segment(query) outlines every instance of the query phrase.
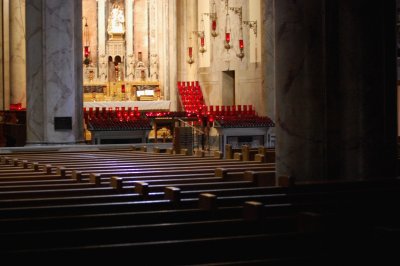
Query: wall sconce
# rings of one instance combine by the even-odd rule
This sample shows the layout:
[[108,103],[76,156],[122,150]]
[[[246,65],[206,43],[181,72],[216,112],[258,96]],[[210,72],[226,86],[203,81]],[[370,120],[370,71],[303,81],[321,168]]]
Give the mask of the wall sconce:
[[192,43],[192,39],[191,37],[189,38],[190,46],[188,48],[188,56],[187,63],[190,65],[194,63],[195,62],[193,56],[193,47],[191,43]]
[[200,34],[200,47],[199,52],[203,54],[205,51],[206,53],[205,42],[205,36],[204,31],[201,31]]
[[90,47],[89,34],[89,30],[87,22],[87,18],[85,17],[82,18],[85,19],[85,24],[83,30],[84,51],[84,59],[83,63],[88,67],[91,61],[90,58],[90,52],[89,45]]
[[188,49],[188,54],[189,58],[187,59],[187,63],[191,65],[192,64],[194,63],[193,54],[193,47],[189,46]]
[[211,19],[211,36],[214,37],[218,36],[217,27],[217,17],[216,13],[203,13],[203,15],[209,16]]
[[229,7],[229,10],[231,10],[235,12],[239,17],[240,26],[239,33],[239,46],[240,52],[235,55],[242,60],[244,57],[244,41],[243,36],[242,19],[242,7]]
[[244,48],[243,31],[242,25],[241,27],[240,25],[239,34],[239,47],[240,51],[236,56],[242,60],[244,56],[244,51],[243,53]]
[[206,53],[205,42],[205,35],[204,31],[193,31],[193,33],[197,35],[200,40],[200,45],[199,52],[203,54],[205,51]]
[[200,38],[200,45],[199,52],[203,54],[205,51],[206,53],[205,42],[205,34],[204,23],[203,16],[200,23],[200,31],[193,31],[193,33],[197,35],[198,38]]
[[255,35],[256,39],[257,37],[257,21],[243,21],[243,24],[249,26],[250,29],[253,29],[253,31]]
[[229,11],[227,11],[226,16],[225,33],[225,35],[224,46],[227,51],[231,48],[230,42],[231,38],[231,33],[230,20]]
[[214,37],[218,36],[217,27],[217,20],[216,5],[215,0],[212,0],[211,9],[211,13],[209,14],[211,21],[211,35]]

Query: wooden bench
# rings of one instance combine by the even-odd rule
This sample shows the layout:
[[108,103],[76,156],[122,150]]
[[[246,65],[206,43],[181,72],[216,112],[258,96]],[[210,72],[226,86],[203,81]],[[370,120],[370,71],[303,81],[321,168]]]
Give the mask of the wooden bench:
[[[103,177],[108,177],[116,175],[122,177],[136,176],[157,175],[161,175],[178,174],[176,173],[185,174],[208,173],[214,173],[216,167],[212,166],[196,167],[184,166],[186,167],[172,168],[142,169],[138,169],[134,170],[130,169],[124,170],[100,169],[96,171],[88,170],[81,171],[83,175],[88,177],[91,173],[99,174]],[[273,170],[274,168],[273,166],[265,165],[231,165],[229,167],[231,171],[243,172],[247,170]]]
[[[86,192],[85,195],[75,196],[48,198],[37,198],[18,199],[4,200],[0,200],[0,208],[13,207],[13,208],[20,207],[46,206],[68,205],[79,204],[102,203],[127,202],[142,200],[143,198],[140,194],[136,193],[113,194],[103,195],[86,195]],[[162,195],[159,195],[159,198],[162,199]]]
[[159,241],[175,239],[187,239],[213,237],[220,237],[257,234],[262,233],[277,233],[282,232],[295,231],[297,227],[292,224],[288,225],[286,221],[294,222],[292,218],[281,217],[279,218],[262,220],[262,222],[239,219],[211,220],[179,223],[163,223],[132,225],[73,229],[49,230],[38,230],[22,233],[16,232],[4,233],[0,233],[1,240],[0,247],[2,251],[21,249],[56,248],[77,246],[100,245],[129,243],[147,241]]
[[[0,186],[0,192],[15,191],[20,191],[39,190],[43,190],[54,189],[52,190],[61,189],[70,189],[89,188],[94,187],[94,184],[88,183],[84,183],[70,182],[72,183],[62,184],[48,184],[38,185],[40,184],[25,186],[20,186],[16,185],[12,186]],[[1,198],[1,193],[0,196]]]
[[[34,249],[20,250],[13,253],[9,252],[2,252],[4,257],[18,261],[18,258],[24,258],[37,259],[41,257],[42,261],[50,257],[55,257],[62,258],[69,262],[85,256],[90,256],[95,262],[107,259],[112,255],[114,262],[121,263],[128,259],[132,259],[132,254],[156,254],[159,256],[145,256],[146,263],[155,264],[159,262],[161,256],[162,260],[179,264],[220,262],[233,261],[271,261],[283,258],[287,262],[289,258],[294,260],[298,258],[314,258],[323,252],[324,248],[319,244],[322,238],[321,234],[311,233],[297,233],[263,234],[259,234],[216,237],[204,237],[192,239],[154,241],[132,242],[121,244],[92,245],[88,246],[78,246],[67,248]],[[332,238],[324,238],[329,242]],[[309,249],[314,250],[310,255]]]
[[[189,162],[200,162],[191,169],[184,166],[175,170],[162,166],[156,170],[123,171],[126,175],[118,176],[119,170],[109,172],[106,168],[119,163],[133,167],[129,162],[132,151],[113,152],[65,153],[60,154],[58,161],[66,160],[67,165],[52,165],[51,159],[56,160],[58,155],[40,155],[40,169],[50,176],[55,172],[60,172],[54,179],[70,178],[78,184],[92,186],[87,188],[65,187],[49,181],[47,190],[36,190],[47,185],[44,179],[37,185],[10,180],[2,186],[18,188],[0,192],[0,254],[15,259],[22,257],[44,257],[52,255],[70,258],[80,255],[94,255],[97,259],[112,258],[117,260],[130,257],[133,252],[158,254],[145,261],[152,263],[156,256],[182,264],[195,263],[199,264],[233,262],[233,263],[270,262],[274,259],[285,263],[290,258],[295,263],[321,258],[325,259],[334,255],[335,246],[320,243],[333,243],[345,239],[354,244],[372,243],[364,236],[382,219],[388,219],[400,200],[399,180],[319,183],[296,182],[293,178],[275,177],[274,165],[262,164],[251,166],[245,162],[229,161],[235,164],[224,164],[224,160],[218,159],[220,174],[201,157]],[[88,162],[88,168],[76,161],[67,161],[70,155],[95,161],[99,158],[105,158],[103,167]],[[151,156],[142,162],[153,164],[171,155],[155,157]],[[36,160],[34,154],[16,154],[23,160]],[[6,159],[16,167],[21,167],[21,162],[15,165],[15,160]],[[25,184],[30,190],[18,189]],[[93,173],[90,164],[99,171]],[[142,152],[138,158],[150,154]],[[185,259],[182,252],[189,256],[190,260]],[[38,179],[44,173],[37,172]]]
[[[239,148],[233,148],[231,144],[226,144],[225,147],[225,159],[233,159],[247,161],[254,161],[257,153],[258,155],[259,153],[259,148],[252,148],[251,149],[249,145],[243,145]],[[271,162],[275,162],[273,161],[268,161]]]
[[[330,201],[335,203],[346,204],[355,200],[356,203],[365,202],[370,202],[369,198],[379,197],[381,201],[393,198],[398,192],[398,188],[387,188],[378,190],[370,188],[369,189],[359,190],[355,195],[355,190],[341,191],[328,191],[323,193],[319,192],[300,193],[278,194],[266,194],[238,196],[227,196],[218,198],[218,204],[221,206],[235,206],[249,200],[255,200],[267,203],[293,203],[302,204],[316,202],[324,200]],[[109,212],[111,207],[115,210],[119,211],[136,209],[140,210],[182,208],[194,207],[198,204],[196,198],[190,198],[179,201],[179,204],[171,205],[169,200],[139,201],[133,201],[125,203],[118,202],[118,203],[91,204],[91,205],[86,204],[43,206],[36,208],[1,208],[0,213],[6,217],[15,217],[22,214],[26,215],[47,214],[47,215],[61,213],[79,213],[86,212],[93,213],[100,212]],[[192,186],[199,187],[194,184],[188,184],[188,186]]]
[[119,212],[112,210],[109,212],[89,214],[55,215],[56,216],[45,215],[41,217],[33,217],[29,216],[17,218],[0,218],[0,232],[5,232],[27,230],[75,228],[90,227],[116,226],[125,225],[163,223],[176,222],[199,221],[240,218],[242,215],[242,206],[238,206],[226,208],[222,207],[216,212],[211,212],[199,209],[197,205],[193,208],[181,209],[133,211]]
[[100,187],[90,184],[90,186],[78,188],[58,189],[54,189],[50,188],[45,190],[29,190],[9,191],[0,193],[0,199],[27,199],[42,198],[46,197],[51,198],[60,197],[69,197],[90,196],[99,195],[122,194],[128,194],[133,192],[133,187],[126,187],[122,189],[116,189],[108,185]]
[[7,186],[15,184],[16,185],[20,183],[22,184],[25,182],[31,182],[35,183],[35,181],[39,181],[37,183],[41,182],[46,183],[48,180],[50,184],[52,180],[53,181],[66,181],[70,180],[66,178],[61,178],[59,175],[53,174],[50,175],[39,172],[36,173],[38,174],[32,175],[23,175],[21,174],[17,176],[11,177],[4,177],[0,178],[0,186],[4,186],[3,185]]

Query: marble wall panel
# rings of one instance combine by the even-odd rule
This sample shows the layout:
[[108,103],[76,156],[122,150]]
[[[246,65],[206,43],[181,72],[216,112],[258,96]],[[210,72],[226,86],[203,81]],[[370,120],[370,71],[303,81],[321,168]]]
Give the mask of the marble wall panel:
[[350,1],[283,1],[274,2],[275,44],[276,122],[277,148],[277,175],[289,175],[301,180],[366,178],[390,176],[395,174],[396,122],[396,79],[395,48],[391,43],[395,44],[395,1],[380,2],[375,0],[370,3],[358,0]]
[[[82,2],[77,0],[72,1],[54,0],[41,1],[33,0],[27,0],[27,52],[28,110],[27,144],[58,144],[79,143],[83,141],[82,87]],[[54,117],[72,117],[72,130],[56,130],[54,124]]]

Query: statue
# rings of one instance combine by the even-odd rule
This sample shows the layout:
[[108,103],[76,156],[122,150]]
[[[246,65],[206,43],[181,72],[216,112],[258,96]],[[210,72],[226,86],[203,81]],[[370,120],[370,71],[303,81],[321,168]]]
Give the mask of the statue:
[[120,6],[116,3],[113,3],[111,11],[108,20],[108,33],[112,39],[114,34],[121,35],[125,32],[124,26],[125,20],[124,16],[124,12]]
[[152,54],[151,56],[150,73],[151,73],[150,75],[153,81],[154,80],[158,80],[158,75],[159,77],[158,70],[158,55],[156,54]]
[[145,81],[147,74],[147,70],[146,66],[142,60],[142,52],[139,52],[138,54],[138,58],[135,64],[135,76],[137,80]]

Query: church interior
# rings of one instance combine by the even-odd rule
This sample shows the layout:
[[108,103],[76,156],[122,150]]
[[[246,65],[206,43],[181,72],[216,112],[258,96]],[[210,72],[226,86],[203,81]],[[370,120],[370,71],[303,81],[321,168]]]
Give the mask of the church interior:
[[[190,150],[201,148],[211,151],[220,150],[229,141],[237,148],[244,144],[274,146],[275,136],[273,128],[273,100],[265,94],[263,61],[261,16],[260,9],[262,1],[177,1],[174,5],[162,1],[132,0],[108,1],[82,0],[81,21],[74,23],[74,27],[81,23],[79,32],[75,27],[72,41],[76,41],[76,34],[81,35],[80,44],[69,53],[79,53],[71,64],[79,62],[82,73],[69,73],[75,76],[69,81],[80,83],[62,84],[50,80],[46,91],[59,90],[38,100],[33,92],[29,101],[30,81],[35,88],[36,81],[29,73],[29,41],[24,45],[26,28],[15,29],[26,22],[22,15],[30,10],[28,4],[25,11],[20,3],[9,3],[9,12],[4,14],[5,37],[11,39],[4,48],[6,57],[3,97],[3,109],[26,110],[29,116],[29,105],[54,97],[52,106],[48,106],[48,114],[43,114],[39,125],[34,125],[31,120],[38,120],[39,115],[35,114],[36,119],[27,119],[27,130],[19,130],[17,125],[2,134],[2,146],[86,144],[113,144],[173,142],[175,126],[191,127],[195,133]],[[221,132],[221,123],[242,129],[240,141],[236,136],[226,140],[230,133]],[[58,51],[47,60],[54,60],[54,69],[66,70],[67,66]],[[255,133],[249,132],[244,124],[250,124],[260,129]],[[42,133],[43,120],[49,120],[52,125]],[[207,143],[197,143],[206,130]],[[77,101],[69,102],[63,98],[73,94]],[[71,134],[65,131],[69,126],[75,129]],[[128,133],[119,128],[134,128]],[[67,109],[76,109],[72,115]],[[26,118],[13,118],[25,122]],[[13,133],[26,131],[26,135]],[[111,131],[111,124],[118,129]],[[68,72],[74,70],[69,65]]]
[[397,265],[400,261],[394,243],[399,242],[400,162],[398,153],[400,136],[400,0],[377,1],[345,0],[70,0],[0,0],[0,224],[0,256],[5,259],[45,262],[55,257],[67,261],[83,256],[97,262],[112,258],[115,263],[133,259],[139,264],[192,265],[340,265],[369,262],[378,265]]

